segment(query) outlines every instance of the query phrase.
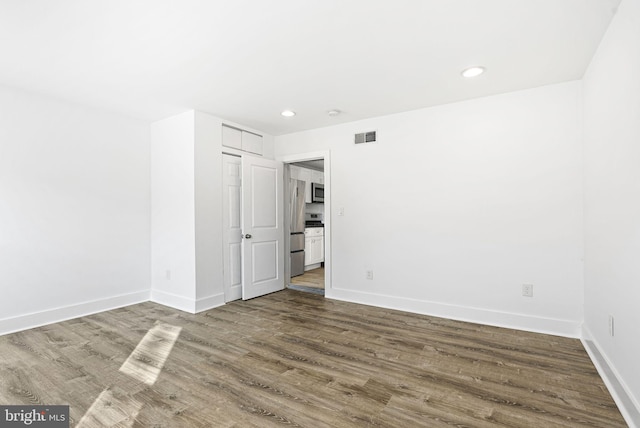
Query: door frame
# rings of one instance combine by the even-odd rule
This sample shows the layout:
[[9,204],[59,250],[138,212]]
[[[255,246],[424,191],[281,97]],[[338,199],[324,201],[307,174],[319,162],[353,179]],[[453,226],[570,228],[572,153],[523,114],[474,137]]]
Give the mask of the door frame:
[[[324,193],[325,217],[324,222],[325,278],[325,297],[331,298],[333,293],[332,285],[331,238],[331,212],[331,167],[330,150],[310,152],[294,154],[277,157],[277,159],[285,164],[284,183],[285,211],[284,226],[285,234],[289,233],[291,220],[288,213],[289,199],[289,188],[290,170],[288,165],[292,163],[324,159]],[[290,258],[285,256],[285,285],[288,289],[291,281],[291,273]],[[290,240],[285,238],[285,254],[290,254]]]

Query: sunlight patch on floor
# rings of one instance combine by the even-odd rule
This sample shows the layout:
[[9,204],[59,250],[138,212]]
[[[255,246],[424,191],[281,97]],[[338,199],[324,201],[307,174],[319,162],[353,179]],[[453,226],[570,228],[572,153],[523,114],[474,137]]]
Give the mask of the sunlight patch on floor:
[[[119,371],[131,377],[148,385],[153,385],[157,379],[182,329],[183,328],[160,323],[149,330],[120,368]],[[116,393],[111,389],[104,389],[81,419],[76,427],[81,428],[97,428],[117,426],[124,428],[131,428],[143,404],[137,401],[125,392]]]
[[119,369],[121,372],[126,374],[149,385],[153,385],[158,377],[170,353],[175,342],[180,334],[181,328],[166,324],[159,324],[150,329],[135,349]]
[[130,428],[133,424],[143,404],[132,399],[132,397],[125,395],[114,394],[112,390],[106,389],[100,394],[76,426],[76,428],[98,428],[118,426],[124,428]]

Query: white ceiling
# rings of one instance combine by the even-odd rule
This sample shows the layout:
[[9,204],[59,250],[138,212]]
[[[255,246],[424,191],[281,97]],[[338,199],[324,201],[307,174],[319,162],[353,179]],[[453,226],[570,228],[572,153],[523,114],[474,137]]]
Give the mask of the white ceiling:
[[[180,0],[1,0],[0,5],[0,83],[153,121],[194,108],[276,135],[333,124],[581,78],[620,0]],[[464,67],[478,64],[487,67],[487,72],[476,79],[463,79],[459,73]],[[299,113],[293,118],[280,117],[282,109],[291,109]],[[345,113],[331,119],[325,112],[338,108]]]

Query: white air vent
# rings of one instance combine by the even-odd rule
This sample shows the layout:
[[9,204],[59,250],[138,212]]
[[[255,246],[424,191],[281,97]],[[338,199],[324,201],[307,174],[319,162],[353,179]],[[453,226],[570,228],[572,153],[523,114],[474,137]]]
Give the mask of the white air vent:
[[370,132],[366,132],[355,134],[354,144],[358,144],[377,142],[377,131],[368,131]]

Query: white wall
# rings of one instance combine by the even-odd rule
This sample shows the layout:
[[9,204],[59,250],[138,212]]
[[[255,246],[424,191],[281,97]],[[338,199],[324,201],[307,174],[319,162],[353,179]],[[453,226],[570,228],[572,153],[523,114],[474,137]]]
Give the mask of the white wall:
[[[332,240],[333,289],[326,291],[330,297],[467,320],[578,337],[583,314],[583,252],[580,81],[561,84],[276,137],[275,157],[327,149],[331,150]],[[355,146],[352,141],[353,133],[378,129],[379,143]],[[534,283],[534,298],[521,296],[522,283]],[[374,281],[364,279],[366,269],[374,270]],[[340,207],[344,207],[344,217],[335,215]]]
[[241,155],[247,155],[238,150],[223,148],[221,136],[223,123],[263,135],[265,157],[273,157],[274,138],[257,130],[224,120],[202,112],[191,111],[152,123],[151,128],[151,297],[153,301],[193,313],[212,308],[224,304],[222,237],[222,150]]
[[195,190],[196,264],[197,286],[196,295],[197,303],[196,312],[224,304],[222,227],[223,223],[222,214],[222,169],[221,120],[213,116],[200,112],[196,112],[195,135]]
[[195,235],[195,172],[194,167],[195,145],[195,111],[189,111],[151,124],[151,294],[153,301],[192,312],[196,294]]
[[145,300],[149,298],[149,134],[147,123],[6,88],[0,88],[0,288],[0,334]]
[[[626,406],[626,410],[640,427],[640,372],[637,367],[640,354],[640,99],[640,3],[636,0],[623,0],[584,78],[585,161],[585,335],[588,346],[594,346],[604,359],[603,363],[615,375],[610,378],[624,402],[625,397],[633,404]],[[615,335],[611,337],[608,331],[609,314],[615,318]]]

